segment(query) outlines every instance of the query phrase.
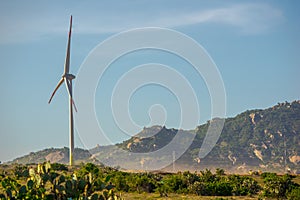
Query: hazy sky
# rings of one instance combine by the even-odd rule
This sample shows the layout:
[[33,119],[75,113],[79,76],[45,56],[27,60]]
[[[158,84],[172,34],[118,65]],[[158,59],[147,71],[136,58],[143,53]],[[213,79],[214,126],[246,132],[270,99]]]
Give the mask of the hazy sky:
[[[222,77],[226,91],[227,103],[227,116],[231,117],[248,109],[269,107],[280,102],[300,99],[300,61],[299,57],[300,47],[300,3],[295,1],[177,1],[150,1],[130,1],[54,1],[0,1],[0,88],[1,94],[0,111],[0,161],[6,161],[27,153],[48,147],[59,147],[68,146],[68,108],[67,93],[65,87],[60,88],[50,105],[47,102],[63,71],[70,14],[73,14],[73,27],[71,61],[71,72],[76,75],[89,52],[110,36],[129,29],[147,27],[159,27],[173,29],[190,37],[203,46],[215,63]],[[110,138],[113,142],[120,142],[130,136],[117,134],[119,129],[113,121],[110,104],[113,87],[122,75],[137,65],[149,63],[161,63],[175,68],[189,80],[199,100],[200,117],[199,124],[210,120],[210,97],[204,81],[193,73],[189,66],[182,59],[164,52],[150,50],[136,52],[121,58],[114,62],[98,85],[95,98],[95,110],[99,123],[107,132],[111,133]],[[170,127],[178,127],[180,119],[180,103],[170,91],[158,85],[147,85],[134,93],[129,102],[129,109],[133,120],[141,127],[160,123]],[[160,113],[157,119],[151,122],[148,115],[150,107],[158,104],[163,105],[152,107],[154,113],[165,111],[165,122],[160,122]],[[76,146],[84,147],[79,138],[87,133],[76,133]],[[86,147],[91,148],[102,141],[89,142]]]

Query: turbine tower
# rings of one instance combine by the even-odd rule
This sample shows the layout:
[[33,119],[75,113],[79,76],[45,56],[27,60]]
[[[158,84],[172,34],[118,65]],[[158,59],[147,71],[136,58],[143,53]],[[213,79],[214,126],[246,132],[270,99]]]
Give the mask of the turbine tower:
[[51,96],[48,102],[50,104],[51,101],[56,92],[63,83],[64,81],[69,95],[69,129],[70,133],[69,140],[69,163],[71,167],[73,164],[74,141],[74,131],[73,112],[73,105],[75,110],[77,113],[77,110],[73,100],[72,91],[72,80],[76,78],[75,77],[74,75],[69,73],[70,65],[70,46],[71,38],[72,20],[72,15],[70,18],[70,26],[68,40],[67,46],[67,50],[64,68],[64,72],[62,76]]

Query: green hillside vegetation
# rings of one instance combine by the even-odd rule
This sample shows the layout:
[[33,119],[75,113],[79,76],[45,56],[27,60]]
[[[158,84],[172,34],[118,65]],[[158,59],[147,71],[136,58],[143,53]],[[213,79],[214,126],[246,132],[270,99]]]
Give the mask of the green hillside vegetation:
[[[233,118],[229,118],[225,120],[225,124],[220,138],[217,144],[207,157],[200,162],[204,165],[217,165],[232,167],[236,166],[236,169],[246,166],[250,166],[252,167],[259,166],[259,169],[275,171],[279,169],[299,171],[300,153],[300,101],[295,101],[291,103],[280,103],[277,105],[264,110],[253,110],[244,112]],[[198,126],[196,140],[187,153],[187,157],[195,158],[197,155],[198,149],[204,138],[208,125]]]

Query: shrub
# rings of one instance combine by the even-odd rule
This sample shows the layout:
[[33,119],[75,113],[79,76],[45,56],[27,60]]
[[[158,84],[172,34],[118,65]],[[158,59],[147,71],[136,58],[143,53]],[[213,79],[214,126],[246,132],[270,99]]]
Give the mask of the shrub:
[[235,175],[231,175],[227,177],[232,186],[232,194],[237,196],[252,195],[256,194],[260,191],[261,187],[259,186],[258,182],[253,179],[254,178],[243,176]]
[[51,165],[51,169],[59,171],[68,171],[68,167],[67,169],[66,165],[58,163],[52,163]]
[[264,185],[262,195],[266,197],[281,198],[286,198],[289,191],[291,191],[295,184],[295,183],[292,182],[292,176],[287,174],[283,176],[279,176],[272,174],[268,174],[264,179]]
[[187,192],[187,184],[184,180],[180,174],[175,174],[173,175],[169,175],[163,178],[163,181],[167,188],[169,188],[170,191],[176,193],[180,193]]
[[299,186],[294,188],[287,194],[288,200],[298,200],[300,197],[300,187]]

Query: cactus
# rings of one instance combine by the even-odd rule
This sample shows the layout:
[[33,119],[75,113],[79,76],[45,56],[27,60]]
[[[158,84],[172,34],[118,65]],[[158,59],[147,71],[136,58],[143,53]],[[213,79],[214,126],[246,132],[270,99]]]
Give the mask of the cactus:
[[91,196],[91,200],[98,200],[98,194],[94,194]]
[[26,166],[21,165],[17,165],[16,167],[15,165],[13,172],[14,170],[14,174],[17,179],[19,179],[23,177],[26,177],[26,179],[29,175],[29,171]]
[[50,172],[51,166],[50,162],[46,162],[44,165],[45,167],[45,171],[46,173]]
[[[66,176],[61,172],[58,173],[52,169],[50,163],[45,163],[43,164],[39,164],[36,169],[24,167],[22,166],[15,169],[18,175],[25,171],[28,178],[26,184],[22,185],[17,182],[17,180],[4,176],[0,177],[2,189],[3,193],[0,194],[0,199],[74,199],[112,199],[116,199],[117,197],[112,189],[115,187],[110,183],[109,184],[110,176],[105,176],[99,173],[99,168],[92,164],[87,164],[84,168],[83,173],[79,171],[79,176],[77,177],[78,170],[71,176]],[[23,177],[21,176],[14,175],[17,177]]]
[[60,184],[65,182],[65,176],[64,175],[60,175],[58,180],[58,184]]
[[11,189],[6,189],[6,193],[8,198],[11,199],[12,199],[12,193]]
[[29,190],[33,188],[34,184],[35,183],[31,180],[30,179],[27,183],[27,187]]

